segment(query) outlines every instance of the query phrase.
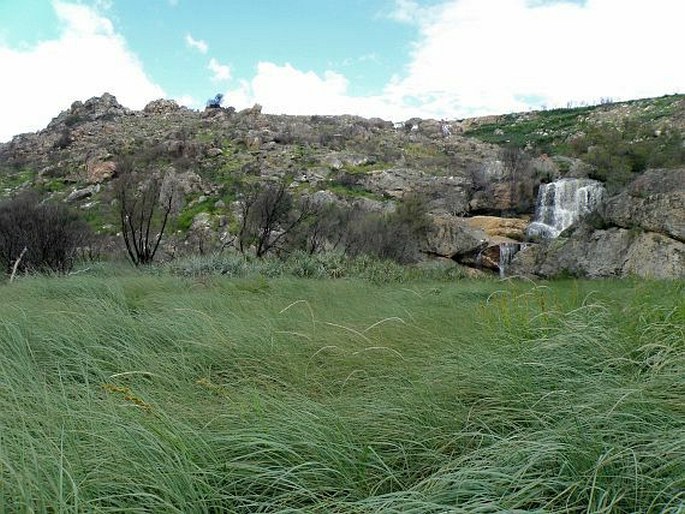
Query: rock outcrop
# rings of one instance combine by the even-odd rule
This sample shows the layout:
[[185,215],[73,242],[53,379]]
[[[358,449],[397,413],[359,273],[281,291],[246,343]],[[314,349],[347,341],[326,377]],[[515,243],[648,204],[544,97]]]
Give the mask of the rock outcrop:
[[659,233],[685,243],[685,169],[673,169],[671,170],[649,170],[639,177],[623,192],[607,200],[603,209],[602,216],[607,224],[629,229],[638,228],[642,230]]
[[607,199],[594,218],[585,222],[561,237],[524,249],[514,258],[510,269],[512,273],[552,277],[562,275],[597,277],[620,277],[631,276],[676,279],[685,277],[685,169],[650,170],[632,182],[626,190]]

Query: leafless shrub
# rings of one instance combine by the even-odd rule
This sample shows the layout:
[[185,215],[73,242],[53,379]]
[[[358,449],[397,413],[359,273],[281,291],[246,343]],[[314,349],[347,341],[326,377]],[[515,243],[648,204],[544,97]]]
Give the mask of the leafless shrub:
[[346,253],[353,256],[365,254],[406,264],[418,261],[420,257],[420,248],[430,225],[430,219],[427,213],[427,204],[424,198],[416,195],[409,195],[401,200],[394,212],[388,213],[352,213],[347,229],[344,244]]
[[40,203],[37,194],[27,193],[0,203],[0,259],[7,274],[14,269],[14,273],[31,271],[65,273],[71,270],[81,248],[87,246],[91,238],[91,232],[87,224],[63,204],[49,203]]
[[288,238],[303,222],[314,215],[313,206],[306,202],[295,202],[284,181],[276,184],[256,185],[249,187],[244,191],[241,206],[241,223],[238,238],[239,249],[243,254],[253,247],[256,257],[262,257],[268,253],[283,249]]
[[119,159],[117,166],[118,176],[115,187],[121,231],[129,258],[137,266],[151,263],[154,259],[167,226],[171,215],[177,211],[181,200],[180,194],[174,180],[169,177],[153,172],[144,173],[136,167],[136,163],[132,158]]

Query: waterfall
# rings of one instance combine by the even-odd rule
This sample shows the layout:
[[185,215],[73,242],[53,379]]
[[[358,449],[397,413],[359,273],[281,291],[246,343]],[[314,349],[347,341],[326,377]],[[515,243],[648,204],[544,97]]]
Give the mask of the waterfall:
[[516,254],[523,249],[529,246],[527,243],[499,243],[499,263],[498,265],[500,277],[505,277],[507,268],[511,263]]
[[534,220],[527,229],[527,235],[531,237],[554,238],[581,218],[594,210],[601,203],[605,191],[603,185],[598,181],[587,179],[564,178],[548,184],[541,185],[538,194],[536,209]]

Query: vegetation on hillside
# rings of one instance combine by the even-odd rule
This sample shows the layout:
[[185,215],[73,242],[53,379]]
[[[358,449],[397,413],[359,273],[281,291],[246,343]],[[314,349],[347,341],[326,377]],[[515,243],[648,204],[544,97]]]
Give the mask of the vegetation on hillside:
[[499,145],[525,149],[532,153],[578,158],[591,166],[590,176],[603,182],[613,191],[625,185],[638,174],[648,168],[682,166],[685,162],[685,95],[673,95],[665,97],[599,105],[504,115],[483,123],[477,121],[466,131],[466,135]]

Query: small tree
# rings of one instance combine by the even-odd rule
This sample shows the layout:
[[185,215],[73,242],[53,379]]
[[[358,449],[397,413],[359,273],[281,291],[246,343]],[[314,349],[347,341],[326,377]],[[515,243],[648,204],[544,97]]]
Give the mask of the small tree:
[[155,172],[142,177],[136,170],[134,161],[130,159],[120,159],[117,164],[117,171],[119,175],[115,188],[118,205],[121,231],[128,255],[133,264],[137,266],[151,263],[154,259],[167,226],[170,217],[179,201],[179,196],[173,180],[166,179]]
[[205,107],[213,109],[216,108],[220,108],[223,100],[223,94],[219,93],[217,94],[216,94],[214,98],[208,100]]
[[244,192],[241,206],[242,219],[238,237],[239,250],[244,253],[252,246],[256,256],[261,258],[269,252],[281,250],[287,238],[300,224],[315,214],[311,204],[305,201],[295,202],[284,181],[277,184],[268,184],[262,187],[255,185],[249,188]]
[[287,246],[307,253],[311,255],[329,250],[334,250],[340,246],[345,236],[351,217],[351,210],[340,206],[335,203],[315,203],[310,199],[302,201],[305,210],[312,212],[288,237]]

